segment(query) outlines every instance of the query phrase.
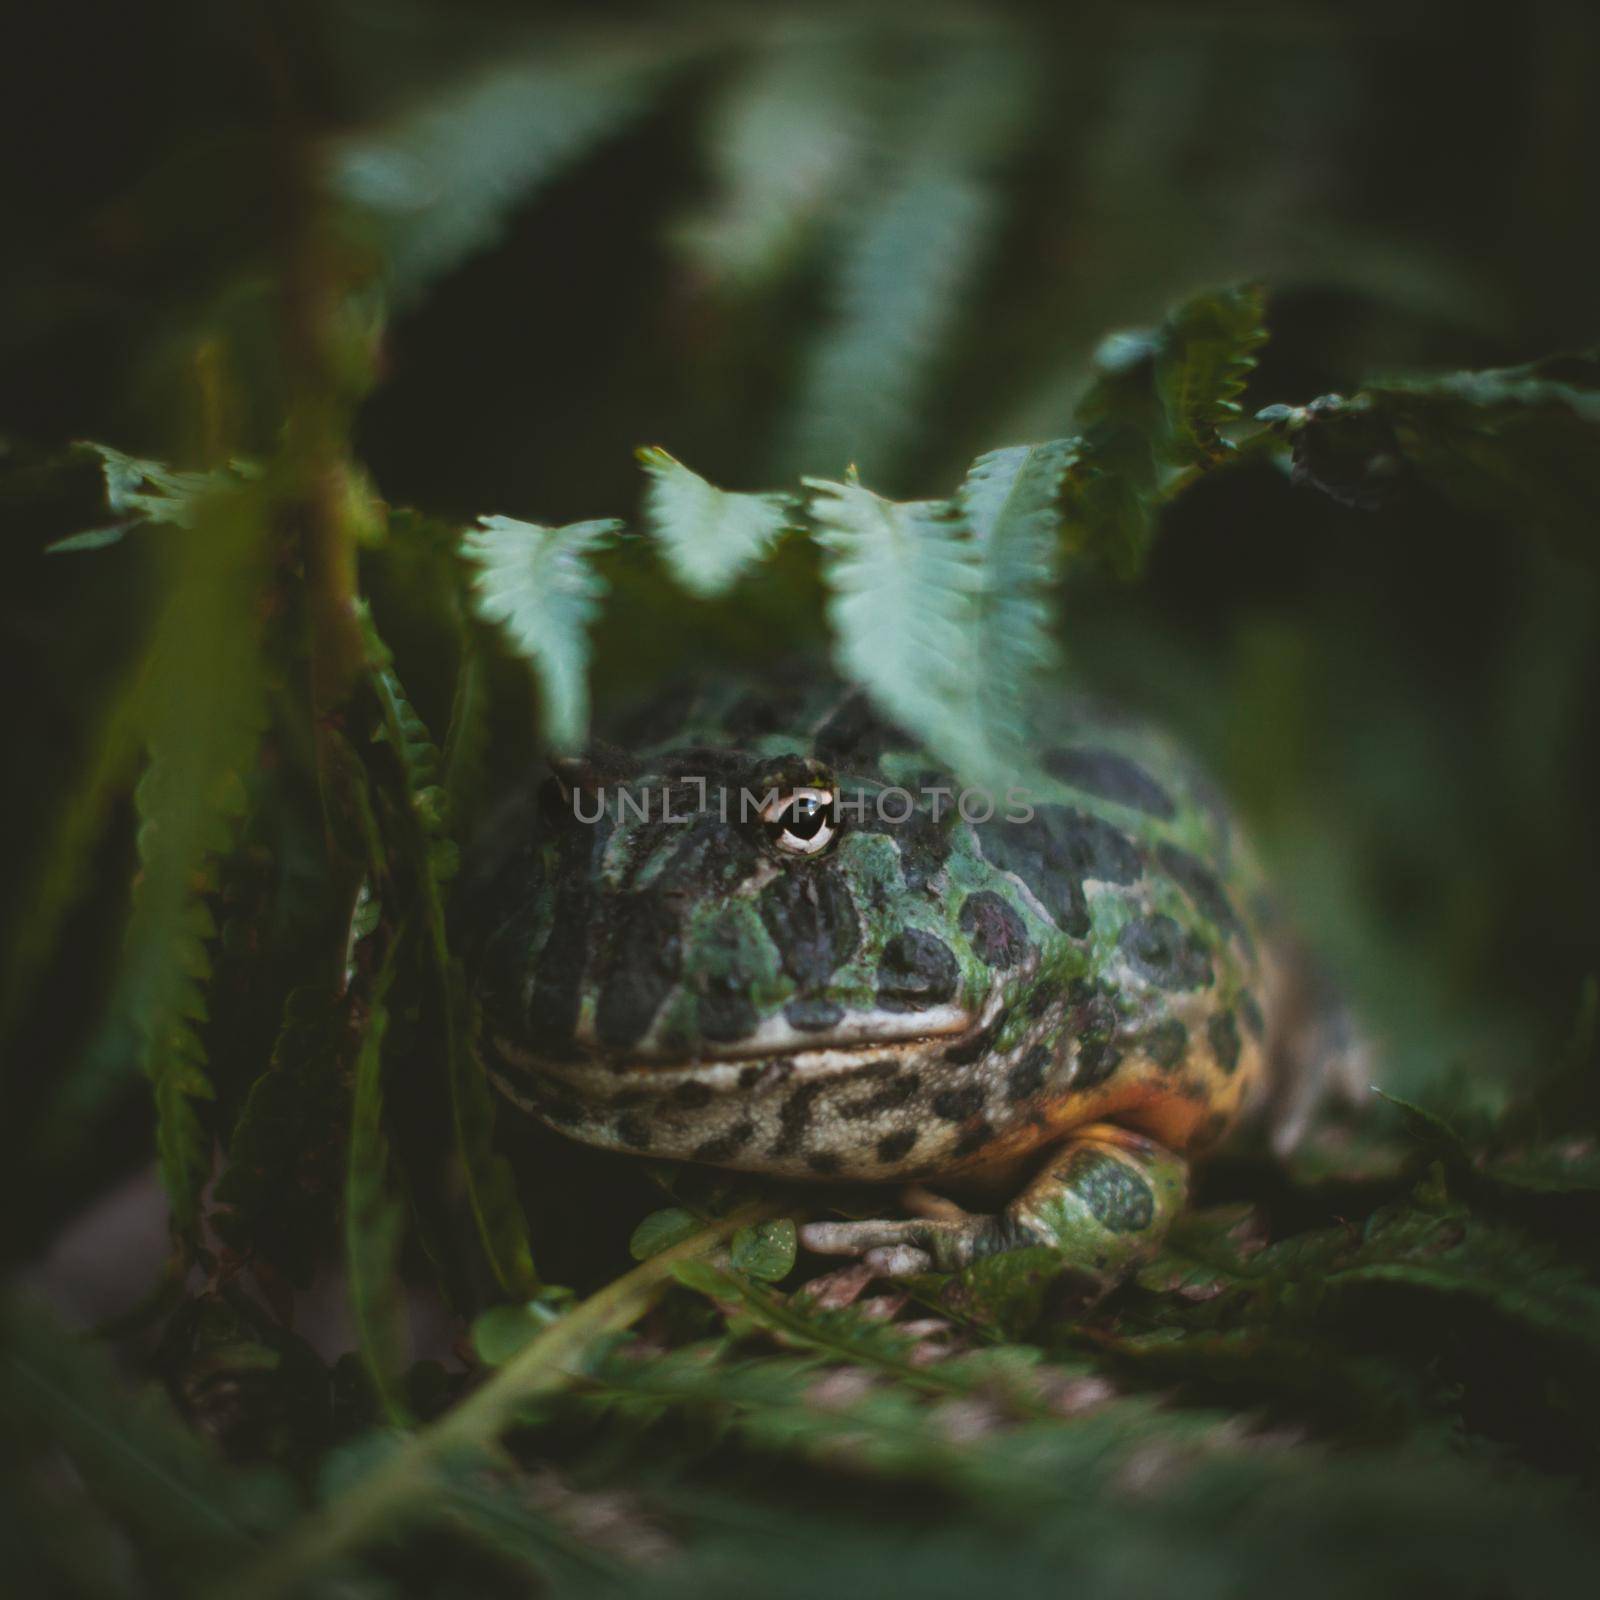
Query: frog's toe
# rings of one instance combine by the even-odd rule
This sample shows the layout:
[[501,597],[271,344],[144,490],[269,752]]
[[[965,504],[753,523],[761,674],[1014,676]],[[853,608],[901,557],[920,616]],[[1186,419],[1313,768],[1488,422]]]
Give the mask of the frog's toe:
[[933,1260],[927,1251],[908,1244],[898,1244],[878,1247],[867,1251],[864,1257],[864,1264],[879,1276],[891,1279],[914,1276],[933,1270]]
[[876,1220],[857,1222],[830,1222],[805,1224],[799,1231],[800,1241],[805,1248],[817,1254],[865,1257],[872,1251],[915,1245],[925,1227],[917,1222]]

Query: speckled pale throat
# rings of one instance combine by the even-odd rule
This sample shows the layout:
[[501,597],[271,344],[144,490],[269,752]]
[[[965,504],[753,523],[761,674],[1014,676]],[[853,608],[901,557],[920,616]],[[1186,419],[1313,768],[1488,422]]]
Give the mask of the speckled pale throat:
[[859,1255],[889,1275],[957,1265],[1019,1245],[1053,1244],[1093,1281],[1109,1284],[1155,1247],[1186,1197],[1188,1162],[1215,1146],[1264,1093],[1283,1029],[1284,987],[1267,900],[1252,855],[1210,784],[1166,738],[1083,700],[1060,704],[1038,744],[1042,781],[1016,806],[956,808],[957,782],[854,692],[799,678],[775,689],[725,684],[658,703],[583,761],[566,762],[507,816],[478,853],[468,904],[486,1065],[504,1095],[560,1132],[591,1145],[792,1178],[942,1186],[999,1200],[995,1212],[808,1225],[802,1240],[813,1251]]

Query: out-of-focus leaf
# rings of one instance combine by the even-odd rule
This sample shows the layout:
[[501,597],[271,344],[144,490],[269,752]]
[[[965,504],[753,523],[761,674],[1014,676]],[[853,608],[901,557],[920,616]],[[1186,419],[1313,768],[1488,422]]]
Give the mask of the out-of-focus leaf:
[[230,1140],[229,1160],[212,1194],[219,1208],[209,1218],[213,1227],[239,1250],[260,1252],[292,1281],[308,1285],[334,1215],[348,1143],[348,1093],[345,1074],[349,1029],[345,1010],[321,985],[296,989],[285,999],[282,1023],[268,1069],[252,1085]]
[[681,1207],[668,1207],[649,1214],[635,1228],[629,1243],[630,1254],[637,1261],[643,1261],[665,1249],[690,1237],[701,1225],[693,1212]]
[[1217,431],[1239,414],[1238,398],[1265,335],[1260,290],[1245,287],[1206,291],[1177,304],[1157,328],[1111,335],[1096,351],[1093,380],[1078,404],[1075,421],[1081,432],[1079,459],[1068,478],[1064,500],[1071,549],[1130,577],[1141,569],[1153,537],[1158,508],[1194,471],[1224,460],[1233,447]]
[[587,631],[605,591],[604,582],[588,562],[591,555],[623,525],[615,520],[590,520],[552,529],[499,515],[480,518],[480,527],[464,535],[461,553],[478,570],[473,580],[477,614],[502,628],[512,648],[533,666],[539,686],[546,736],[555,748],[570,749],[581,743],[588,720],[587,665]]
[[704,274],[742,287],[761,280],[781,264],[810,225],[830,217],[851,186],[868,141],[870,73],[862,51],[850,48],[861,39],[778,38],[751,52],[708,109],[707,144],[714,191],[712,201],[674,230],[680,245]]
[[1599,558],[1593,507],[1600,502],[1600,352],[1555,356],[1519,367],[1372,382],[1348,400],[1330,394],[1303,407],[1271,406],[1261,415],[1293,438],[1296,477],[1358,507],[1374,504],[1393,486],[1402,463],[1458,506],[1542,535],[1567,553],[1593,563]]
[[154,1390],[130,1394],[101,1349],[67,1331],[41,1309],[13,1302],[0,1310],[0,1392],[13,1431],[25,1424],[63,1451],[96,1499],[116,1517],[133,1546],[164,1579],[167,1592],[191,1592],[208,1579],[216,1580],[252,1556],[260,1528],[292,1512],[294,1494],[287,1481],[266,1473],[249,1478],[233,1475],[172,1412],[164,1395]]
[[439,277],[496,240],[512,210],[645,106],[660,69],[647,53],[590,48],[563,52],[518,53],[388,123],[342,138],[332,150],[332,179],[339,193],[371,214],[385,250],[394,299],[402,305],[414,301]]
[[645,501],[646,516],[680,581],[692,592],[709,598],[727,591],[745,569],[765,555],[791,518],[791,498],[783,494],[731,492],[719,489],[657,447],[647,447],[636,452],[650,479]]
[[1009,145],[1035,87],[1027,56],[1001,40],[940,54],[916,83],[877,182],[860,195],[846,216],[834,254],[830,325],[811,347],[794,412],[784,460],[803,471],[836,470],[846,462],[875,475],[893,469],[915,428],[940,351],[961,312],[994,233],[995,211],[992,170]]
[[265,681],[260,642],[259,597],[265,583],[265,507],[260,497],[247,490],[202,496],[189,537],[167,547],[168,591],[145,670],[141,715],[150,762],[136,790],[141,868],[126,934],[126,950],[115,1010],[133,1022],[157,1107],[160,1160],[177,1224],[186,1231],[196,1225],[200,1190],[211,1170],[210,1142],[192,1102],[212,1097],[199,1026],[206,1016],[204,990],[216,928],[204,898],[216,855],[229,847],[245,798],[242,775],[253,760],[265,714]]

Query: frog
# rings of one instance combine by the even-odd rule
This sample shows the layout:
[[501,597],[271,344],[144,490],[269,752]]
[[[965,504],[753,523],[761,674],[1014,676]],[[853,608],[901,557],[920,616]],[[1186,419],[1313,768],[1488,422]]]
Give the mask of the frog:
[[806,1221],[798,1241],[816,1256],[849,1258],[888,1280],[964,1269],[1006,1252],[1044,1247],[1092,1301],[1148,1261],[1188,1202],[1195,1167],[1254,1117],[1282,1073],[1292,1008],[1277,914],[1256,854],[1212,779],[1164,732],[1087,693],[1060,694],[1029,736],[1028,781],[997,793],[969,787],[862,691],[822,673],[788,673],[769,683],[702,683],[658,699],[517,798],[473,868],[483,890],[472,969],[484,1069],[505,1100],[566,1137],[607,1150],[891,1197],[875,1216]]

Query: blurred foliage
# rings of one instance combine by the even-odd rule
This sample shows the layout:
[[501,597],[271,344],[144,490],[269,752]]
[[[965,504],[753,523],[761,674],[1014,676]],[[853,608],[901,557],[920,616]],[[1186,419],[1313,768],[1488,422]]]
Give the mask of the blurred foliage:
[[[0,1331],[7,1590],[27,1594],[874,1591],[1155,1594],[1566,1592],[1593,1568],[1600,1313],[1593,756],[1600,379],[1594,349],[1597,22],[1587,7],[1545,0],[1508,19],[1433,4],[1048,8],[1017,5],[607,8],[342,0],[336,5],[57,9],[11,62],[0,408],[10,766],[3,986],[7,1274],[25,1277],[84,1212],[117,1326],[88,1339],[18,1292]],[[1083,1321],[1052,1314],[1052,1262],[1028,1252],[863,1301],[864,1281],[795,1264],[796,1196],[667,1173],[668,1210],[640,1172],[495,1118],[450,909],[458,849],[535,756],[670,672],[744,666],[828,637],[843,669],[965,768],[1026,767],[1023,707],[1059,671],[1164,717],[1237,793],[1302,929],[1372,1028],[1386,1101],[1278,1165],[1244,1153],[1217,1163],[1163,1256]],[[171,1212],[170,1260],[123,1263],[97,1202],[155,1161]],[[348,1315],[318,1317],[330,1276]]]

